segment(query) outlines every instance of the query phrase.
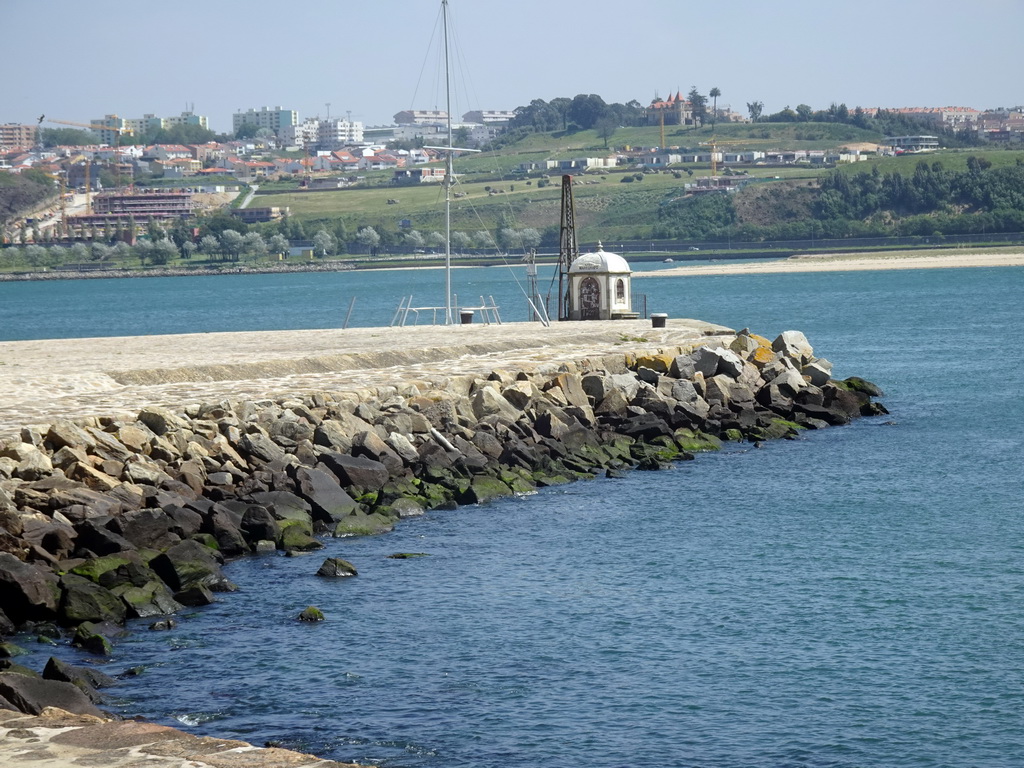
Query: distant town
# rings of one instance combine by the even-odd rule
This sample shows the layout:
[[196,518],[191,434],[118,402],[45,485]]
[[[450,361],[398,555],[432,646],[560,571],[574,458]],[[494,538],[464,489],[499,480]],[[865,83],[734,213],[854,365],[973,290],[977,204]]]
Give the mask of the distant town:
[[[16,210],[0,211],[4,243],[135,240],[143,222],[180,221],[208,209],[223,207],[243,186],[290,179],[306,190],[341,188],[358,184],[366,172],[391,171],[391,185],[415,185],[445,180],[439,152],[428,147],[448,144],[449,116],[440,110],[404,110],[395,114],[391,125],[368,127],[348,116],[301,117],[296,110],[263,106],[233,113],[231,134],[217,135],[209,129],[209,117],[189,111],[173,116],[122,117],[112,113],[79,122],[42,114],[34,124],[0,124],[0,174],[44,173],[60,191],[60,203],[33,217]],[[927,152],[939,148],[941,135],[967,136],[992,147],[1024,142],[1024,108],[981,110],[965,107],[939,107],[848,110],[844,104],[816,112],[806,105],[764,116],[761,103],[749,103],[745,114],[718,105],[718,88],[705,97],[694,90],[656,97],[648,104],[607,105],[595,95],[535,102],[515,110],[474,110],[451,120],[455,146],[482,148],[497,147],[506,136],[532,130],[593,129],[606,143],[620,125],[659,127],[661,140],[650,146],[620,146],[587,156],[523,162],[515,171],[521,174],[619,168],[665,169],[688,164],[710,164],[711,176],[688,185],[696,191],[730,187],[732,181],[715,177],[715,168],[760,164],[836,164],[861,161],[870,155]],[[676,145],[680,128],[741,123],[814,123],[832,121],[857,125],[885,117],[891,126],[915,128],[884,137],[878,144],[839,146],[833,149],[735,149],[709,141],[697,142],[689,149]],[[248,225],[287,216],[286,208],[240,206],[230,212]]]

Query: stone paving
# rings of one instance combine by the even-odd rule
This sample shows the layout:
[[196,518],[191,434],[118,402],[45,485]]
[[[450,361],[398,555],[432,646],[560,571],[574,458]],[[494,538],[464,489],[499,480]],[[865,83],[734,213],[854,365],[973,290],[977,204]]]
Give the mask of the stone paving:
[[645,347],[691,346],[726,328],[695,320],[674,319],[656,330],[645,320],[554,323],[546,328],[537,323],[490,324],[252,332],[0,342],[0,438],[15,435],[21,427],[47,424],[61,418],[132,414],[144,406],[180,407],[201,402],[267,399],[316,391],[342,391],[407,381],[486,373],[497,368],[534,368]]

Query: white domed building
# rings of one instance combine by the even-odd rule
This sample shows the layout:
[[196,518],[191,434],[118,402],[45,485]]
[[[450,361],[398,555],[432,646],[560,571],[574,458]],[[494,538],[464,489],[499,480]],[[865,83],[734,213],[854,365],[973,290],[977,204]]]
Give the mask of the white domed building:
[[569,269],[569,320],[592,320],[631,319],[639,316],[631,308],[631,268],[624,258],[617,254],[605,251],[599,242],[597,252],[583,254],[573,261]]

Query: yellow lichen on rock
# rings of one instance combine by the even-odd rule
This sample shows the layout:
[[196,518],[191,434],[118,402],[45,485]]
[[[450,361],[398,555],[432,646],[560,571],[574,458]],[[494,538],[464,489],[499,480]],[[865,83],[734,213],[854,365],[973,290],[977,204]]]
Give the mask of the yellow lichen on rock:
[[674,357],[673,355],[658,353],[660,354],[644,354],[637,357],[635,363],[635,367],[645,367],[660,373],[667,373],[671,367]]

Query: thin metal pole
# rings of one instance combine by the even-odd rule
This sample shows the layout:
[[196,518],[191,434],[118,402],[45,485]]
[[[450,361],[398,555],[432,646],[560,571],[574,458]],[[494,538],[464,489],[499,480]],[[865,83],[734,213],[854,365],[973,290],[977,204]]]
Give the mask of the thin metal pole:
[[[450,242],[451,228],[451,191],[453,167],[452,152],[448,151],[446,155],[445,200],[445,267],[446,325],[453,324],[452,310],[451,265],[451,246]],[[448,0],[442,0],[446,93],[447,143],[449,148],[453,147],[453,138],[451,112],[448,25]]]
[[343,329],[347,329],[350,319],[356,300],[356,296],[353,296],[350,303],[343,326]]

